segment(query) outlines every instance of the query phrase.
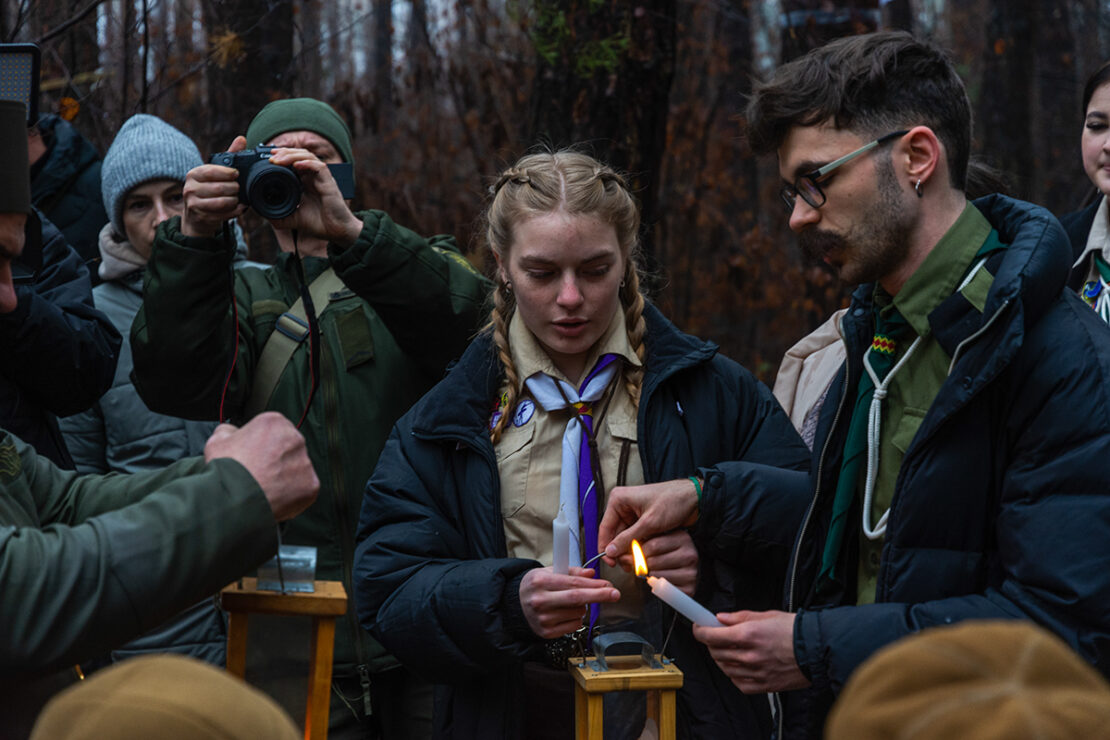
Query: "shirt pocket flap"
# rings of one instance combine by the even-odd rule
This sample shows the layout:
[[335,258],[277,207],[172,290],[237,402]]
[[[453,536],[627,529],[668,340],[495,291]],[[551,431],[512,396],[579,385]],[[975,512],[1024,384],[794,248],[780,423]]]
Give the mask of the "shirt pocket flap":
[[511,422],[503,428],[500,440],[495,450],[496,458],[499,462],[517,455],[527,446],[531,444],[535,429],[535,424],[526,424],[520,427],[513,426]]
[[910,407],[906,407],[891,437],[891,444],[904,454],[912,442],[925,416],[926,410]]
[[536,424],[527,424],[521,427],[515,427],[510,424],[503,429],[500,441],[496,447],[495,451],[501,482],[502,515],[507,518],[515,515],[525,506],[527,485],[533,447],[532,443]]
[[607,419],[607,425],[610,433],[614,438],[625,439],[636,443],[637,439],[636,419],[631,417],[629,418],[623,418],[614,414]]

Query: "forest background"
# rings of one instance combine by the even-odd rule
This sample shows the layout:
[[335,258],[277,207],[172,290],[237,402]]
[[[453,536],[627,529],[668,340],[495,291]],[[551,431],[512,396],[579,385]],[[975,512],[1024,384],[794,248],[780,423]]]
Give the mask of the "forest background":
[[[331,102],[353,129],[359,206],[381,208],[420,233],[453,233],[475,263],[488,268],[479,219],[490,185],[502,168],[532,147],[577,144],[628,173],[644,208],[643,255],[653,299],[682,329],[709,339],[770,383],[784,351],[846,301],[847,291],[824,266],[805,264],[786,223],[774,161],[754,159],[743,141],[743,107],[753,79],[764,78],[782,63],[834,37],[896,27],[934,40],[950,50],[969,89],[976,119],[973,152],[1005,175],[1007,192],[1063,214],[1079,207],[1091,191],[1079,160],[1081,86],[1110,52],[1110,1],[964,0],[817,1],[813,0],[164,0],[0,0],[0,40],[38,42],[43,52],[41,111],[63,114],[104,153],[122,122],[137,111],[158,115],[194,137],[204,155],[223,150],[267,101],[280,97],[311,96]],[[253,258],[269,262],[276,247],[258,219],[248,223]]]

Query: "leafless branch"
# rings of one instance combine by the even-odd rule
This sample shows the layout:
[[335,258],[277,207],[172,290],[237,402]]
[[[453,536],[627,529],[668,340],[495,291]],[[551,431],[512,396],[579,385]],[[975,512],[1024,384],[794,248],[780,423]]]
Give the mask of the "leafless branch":
[[59,35],[80,22],[92,12],[104,0],[92,0],[87,6],[58,26],[48,32],[35,41],[40,46]]

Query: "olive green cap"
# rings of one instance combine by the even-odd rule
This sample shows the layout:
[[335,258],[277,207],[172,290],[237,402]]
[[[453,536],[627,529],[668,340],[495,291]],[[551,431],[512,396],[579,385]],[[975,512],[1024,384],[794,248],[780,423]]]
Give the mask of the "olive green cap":
[[274,101],[266,105],[255,117],[249,125],[246,136],[249,149],[264,145],[278,135],[291,131],[310,131],[321,135],[334,145],[344,161],[353,165],[352,138],[349,128],[329,104],[311,98],[294,98]]

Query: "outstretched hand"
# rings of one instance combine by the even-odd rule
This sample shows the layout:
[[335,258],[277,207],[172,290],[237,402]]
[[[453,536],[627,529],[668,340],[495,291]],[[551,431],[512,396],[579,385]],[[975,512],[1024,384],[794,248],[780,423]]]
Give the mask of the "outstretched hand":
[[305,510],[316,498],[319,488],[319,481],[307,454],[304,438],[289,420],[277,412],[265,412],[256,416],[241,428],[228,424],[220,424],[208,439],[204,449],[205,461],[221,458],[231,458],[243,465],[262,489],[277,521],[290,519]]
[[643,542],[655,536],[696,523],[698,512],[698,497],[694,484],[688,478],[631,487],[616,487],[610,492],[605,512],[599,527],[599,548],[605,552],[604,559],[608,565],[614,566],[620,556],[628,552],[633,538]]

